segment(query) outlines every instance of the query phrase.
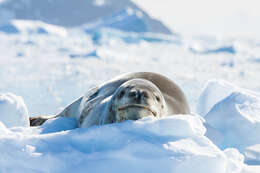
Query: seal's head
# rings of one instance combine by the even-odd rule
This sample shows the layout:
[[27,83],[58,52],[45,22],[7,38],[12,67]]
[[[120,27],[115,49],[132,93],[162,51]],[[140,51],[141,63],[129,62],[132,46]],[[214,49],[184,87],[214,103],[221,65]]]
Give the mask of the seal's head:
[[135,120],[140,119],[144,117],[152,115],[156,117],[162,117],[166,112],[166,104],[163,96],[161,92],[156,85],[151,82],[147,80],[141,79],[132,79],[122,84],[116,91],[111,100],[111,103],[109,107],[110,116],[109,119],[110,123],[117,122],[121,122],[125,120]]

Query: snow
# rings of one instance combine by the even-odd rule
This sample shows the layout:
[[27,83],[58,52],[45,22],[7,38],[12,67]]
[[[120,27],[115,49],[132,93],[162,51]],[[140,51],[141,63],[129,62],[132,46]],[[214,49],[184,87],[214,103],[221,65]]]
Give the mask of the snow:
[[250,146],[245,149],[244,154],[245,152],[246,163],[254,165],[259,165],[260,163],[260,144],[257,144]]
[[228,82],[222,81],[213,80],[208,82],[200,97],[200,101],[199,104],[201,115],[205,115],[205,121],[208,125],[207,126],[210,131],[205,135],[210,138],[216,145],[223,149],[231,147],[237,148],[240,152],[245,154],[245,158],[247,163],[254,164],[259,162],[259,147],[260,139],[258,133],[260,129],[260,99],[259,94],[251,91],[234,86]]
[[7,127],[21,126],[28,127],[29,125],[29,120],[28,111],[26,106],[22,98],[23,97],[17,96],[11,93],[6,93],[8,94],[0,94],[0,121]]
[[197,111],[201,116],[205,116],[212,108],[216,103],[228,96],[231,92],[237,90],[234,88],[236,87],[231,84],[225,81],[215,80],[212,80],[208,81],[199,98],[198,107],[197,106]]
[[[259,73],[260,41],[255,38],[237,38],[210,36],[206,35],[198,36],[191,36],[180,34],[165,35],[168,31],[162,23],[149,17],[145,12],[130,1],[104,0],[71,2],[62,0],[52,1],[17,1],[9,0],[0,2],[0,80],[0,101],[0,172],[102,172],[170,172],[181,173],[185,172],[236,173],[259,173],[260,167],[260,140],[258,133],[260,126],[260,94]],[[87,90],[120,74],[135,71],[153,71],[164,75],[179,85],[184,92],[192,111],[191,115],[177,115],[158,119],[150,117],[135,121],[127,121],[122,123],[91,127],[86,129],[77,127],[77,121],[72,118],[58,118],[49,120],[40,127],[28,127],[28,116],[55,115],[74,100],[85,94]],[[67,7],[71,7],[70,14]]]
[[215,104],[222,100],[231,94],[237,92],[242,93],[246,93],[260,97],[259,93],[254,92],[249,90],[243,89],[236,86],[229,82],[222,80],[212,79],[208,81],[205,86],[199,97],[198,105],[197,107],[197,111],[200,115],[204,117],[212,108]]
[[258,143],[260,142],[260,137],[259,139],[257,133],[260,129],[260,119],[259,115],[260,111],[260,99],[254,96],[247,93],[234,92],[230,95],[215,105],[211,110],[205,117],[206,122],[224,134],[225,136],[221,146],[224,147],[235,147],[242,151],[244,150],[246,146]]
[[[26,133],[18,129],[3,129],[7,131],[8,135],[1,135],[0,141],[0,145],[6,147],[0,147],[1,152],[0,167],[1,172],[69,172],[73,171],[80,172],[84,172],[87,170],[91,172],[102,172],[105,170],[109,172],[123,172],[142,172],[146,171],[159,172],[204,172],[221,173],[240,172],[243,168],[243,156],[233,148],[223,152],[219,149],[208,139],[204,136],[205,128],[199,118],[191,115],[178,115],[160,119],[156,119],[152,117],[145,118],[137,121],[127,121],[123,123],[92,127],[86,129],[62,130],[63,124],[54,122],[59,119],[48,122],[49,126],[44,126],[36,128],[31,132]],[[52,127],[55,129],[60,128],[60,131],[50,132],[51,128],[51,123],[56,123]],[[64,118],[59,120],[66,124],[68,120]],[[43,133],[47,128],[49,129],[49,133]],[[30,131],[28,127],[23,129]],[[196,165],[203,163],[200,167]]]
[[65,28],[60,27],[53,25],[48,24],[38,21],[33,21],[35,22],[23,20],[12,20],[12,21],[4,23],[0,25],[0,32],[3,32],[9,34],[16,34],[20,33],[25,34],[54,34],[62,36],[66,36],[67,33]]
[[141,32],[148,32],[149,30],[146,25],[145,21],[143,20],[143,16],[141,11],[132,9],[133,8],[126,8],[117,12],[111,16],[103,18],[101,20],[94,22],[90,24],[86,24],[85,29],[86,32],[92,32],[104,27],[113,28],[119,29],[124,31]]
[[[136,5],[130,0],[97,0],[93,1],[79,0],[75,3],[74,1],[60,0],[37,1],[33,0],[9,0],[0,2],[0,23],[8,21],[12,19],[27,20],[34,20],[65,27],[75,27],[86,23],[95,22],[105,16],[109,17],[110,16],[112,17],[125,9],[131,10],[136,14],[132,14],[132,17],[137,16],[138,18],[143,17],[138,21],[144,24],[147,30],[147,31],[168,34],[173,33],[163,23],[156,19],[152,18],[144,11]],[[118,25],[114,21],[113,25]]]

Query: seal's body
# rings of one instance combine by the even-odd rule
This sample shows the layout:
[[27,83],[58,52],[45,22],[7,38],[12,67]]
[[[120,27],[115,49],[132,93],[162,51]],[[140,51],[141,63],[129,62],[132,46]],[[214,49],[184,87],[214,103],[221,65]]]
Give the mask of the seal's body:
[[99,125],[120,122],[127,120],[136,120],[151,115],[157,117],[166,116],[176,114],[186,114],[190,113],[189,106],[183,93],[177,85],[167,78],[159,74],[148,72],[138,72],[136,73],[131,73],[122,75],[107,82],[95,88],[91,89],[84,95],[65,108],[62,112],[55,116],[49,117],[31,117],[30,122],[31,126],[35,126],[40,125],[46,121],[47,119],[61,116],[66,117],[74,117],[77,119],[79,127],[89,127],[93,125]]

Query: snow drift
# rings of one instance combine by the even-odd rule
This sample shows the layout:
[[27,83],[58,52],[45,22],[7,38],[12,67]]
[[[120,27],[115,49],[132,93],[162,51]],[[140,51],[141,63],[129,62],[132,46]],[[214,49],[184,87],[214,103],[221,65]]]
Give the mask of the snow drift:
[[239,92],[233,92],[233,93],[215,105],[211,110],[205,117],[206,122],[218,130],[225,135],[221,147],[234,147],[239,149],[242,151],[248,146],[253,144],[260,143],[260,139],[259,135],[257,135],[260,130],[260,98],[254,96],[247,93]]
[[[236,149],[228,149],[224,152],[217,148],[208,138],[204,136],[206,130],[200,118],[190,115],[178,115],[159,119],[150,117],[135,121],[127,121],[123,123],[92,127],[87,129],[86,128],[67,130],[73,127],[72,119],[65,118],[52,120],[42,127],[34,128],[15,128],[7,129],[1,125],[0,129],[9,135],[0,135],[0,150],[1,154],[0,165],[0,171],[4,173],[23,172],[109,172],[163,172],[224,173],[241,172],[246,167],[243,163],[243,157]],[[64,128],[64,123],[72,126]],[[55,122],[55,126],[50,125]]]
[[8,94],[0,94],[0,122],[4,123],[6,127],[23,126],[29,126],[29,120],[28,111],[26,105],[25,105],[23,100],[22,97],[17,96],[11,93],[6,93]]
[[259,155],[260,155],[259,148],[260,138],[258,134],[260,130],[260,99],[259,94],[245,89],[239,88],[227,82],[214,80],[207,83],[205,88],[200,97],[200,100],[198,108],[202,115],[206,114],[205,117],[206,124],[208,124],[208,130],[211,130],[207,135],[213,142],[223,149],[233,147],[238,149],[245,154],[247,163],[254,164],[259,163],[260,160]]
[[249,90],[240,88],[236,86],[229,82],[222,80],[212,79],[207,82],[204,88],[199,97],[198,105],[197,107],[197,111],[200,115],[204,117],[213,107],[214,105],[222,100],[234,92],[243,93],[248,93],[248,94],[260,97],[260,94],[257,93]]

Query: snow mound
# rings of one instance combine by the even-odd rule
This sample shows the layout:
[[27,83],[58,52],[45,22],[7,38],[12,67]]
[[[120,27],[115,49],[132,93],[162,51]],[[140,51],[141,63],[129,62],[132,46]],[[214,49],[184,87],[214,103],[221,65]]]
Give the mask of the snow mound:
[[[25,126],[25,127],[29,126],[29,120],[28,111],[26,105],[25,105],[23,100],[22,97],[18,96],[15,95],[11,93],[6,93],[8,94],[0,94],[0,121],[7,127],[21,126]],[[0,132],[1,130],[1,126],[3,130],[3,125],[0,124]]]
[[225,81],[219,80],[210,80],[205,87],[200,97],[198,107],[198,111],[205,119],[205,123],[207,130],[206,136],[211,140],[219,147],[223,149],[233,147],[237,149],[244,154],[245,158],[245,162],[248,164],[260,164],[260,154],[259,150],[260,138],[258,134],[260,127],[260,94],[244,89],[235,86]]
[[229,96],[225,98],[213,106],[213,108],[209,111],[205,117],[206,122],[224,135],[223,141],[220,145],[221,148],[234,147],[238,149],[243,152],[245,148],[251,145],[255,144],[260,143],[260,138],[258,134],[260,130],[260,98],[252,94],[245,91],[235,91],[237,92],[232,92]]
[[[122,10],[128,8],[130,8],[137,12],[137,16],[142,16],[142,23],[132,23],[133,18],[130,18],[125,21],[123,29],[126,29],[127,27],[136,29],[136,27],[140,24],[141,28],[144,22],[147,30],[151,32],[156,32],[160,33],[171,34],[171,32],[163,23],[158,20],[152,18],[130,0],[97,0],[93,1],[79,0],[75,1],[77,2],[65,0],[38,1],[32,0],[7,0],[9,1],[0,2],[0,21],[8,21],[13,19],[32,20],[42,21],[46,23],[63,26],[64,27],[72,27],[79,26],[83,24],[95,21],[106,16],[112,16]],[[110,24],[114,27],[122,28],[122,22]]]
[[9,34],[15,34],[19,33],[28,34],[50,34],[62,36],[66,36],[67,34],[67,33],[66,29],[61,27],[44,23],[40,21],[19,20],[18,20],[12,20],[12,21],[4,23],[5,24],[0,24],[0,32],[3,32]]
[[[123,172],[154,172],[171,172],[180,173],[184,172],[203,173],[240,173],[244,168],[243,157],[236,149],[230,149],[223,152],[216,147],[209,139],[204,136],[205,129],[199,117],[188,115],[178,115],[159,119],[153,117],[149,117],[136,121],[128,121],[121,123],[102,126],[97,126],[85,129],[85,128],[61,131],[53,131],[53,133],[41,133],[46,126],[35,128],[29,128],[11,129],[7,135],[0,135],[0,150],[1,154],[0,165],[0,172],[82,172]],[[62,130],[62,120],[66,123],[72,120],[67,120],[63,118],[54,120],[48,122],[48,128],[51,129],[50,124],[55,123],[56,129]]]
[[238,90],[238,88],[230,83],[226,82],[227,81],[212,79],[214,80],[209,80],[205,86],[199,98],[197,109],[198,114],[199,114],[204,117],[211,109],[215,104],[223,99],[229,95],[233,92],[237,90]]
[[234,85],[233,84],[223,80],[222,80],[213,79],[208,81],[200,95],[197,107],[197,113],[204,117],[213,107],[214,105],[228,96],[232,93],[237,91],[238,92],[244,92],[260,97],[259,93],[254,92],[249,90],[240,88]]
[[39,128],[42,134],[52,133],[61,131],[74,129],[78,127],[78,125],[76,119],[72,118],[58,117],[60,118],[50,119],[48,120],[41,126]]

